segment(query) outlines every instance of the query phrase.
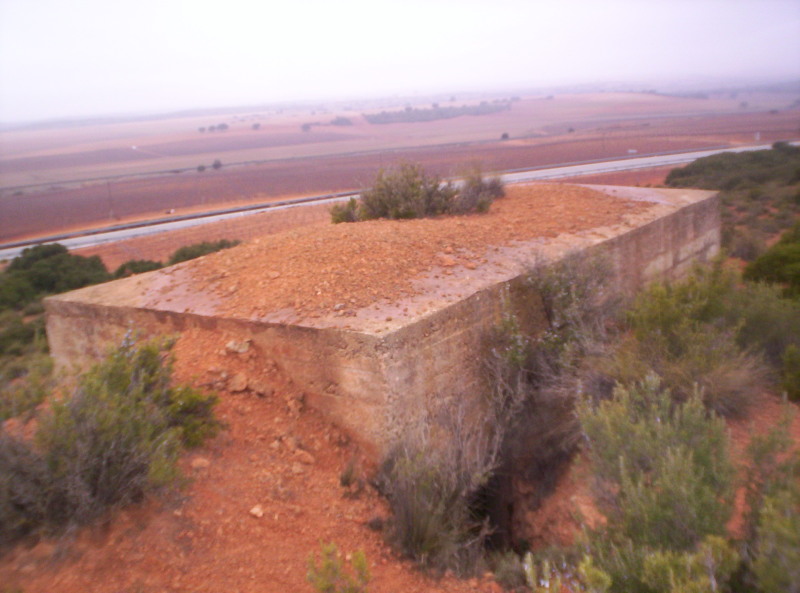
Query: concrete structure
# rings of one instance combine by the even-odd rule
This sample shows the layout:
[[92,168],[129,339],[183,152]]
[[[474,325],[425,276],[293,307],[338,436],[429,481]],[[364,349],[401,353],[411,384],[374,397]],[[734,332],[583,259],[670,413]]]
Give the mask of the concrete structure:
[[[398,432],[450,398],[481,395],[480,349],[484,334],[498,322],[505,307],[520,309],[526,298],[523,278],[534,262],[556,261],[571,252],[602,253],[611,262],[612,285],[622,292],[632,292],[653,279],[682,277],[694,262],[707,260],[718,253],[720,242],[720,219],[717,195],[706,191],[597,187],[609,194],[656,204],[634,222],[544,240],[536,237],[497,249],[477,271],[463,270],[435,283],[431,277],[419,279],[424,291],[345,320],[348,326],[336,318],[309,319],[291,323],[283,322],[278,313],[268,318],[220,317],[214,313],[213,296],[181,295],[181,276],[190,273],[192,263],[47,298],[48,334],[52,354],[60,365],[73,364],[101,355],[131,328],[145,335],[182,333],[190,330],[197,335],[218,335],[220,347],[230,340],[250,341],[253,354],[248,358],[248,373],[257,376],[268,364],[276,367],[306,394],[309,403],[382,452]],[[151,294],[170,289],[175,298],[155,305]],[[186,305],[190,296],[194,306],[189,312]],[[403,316],[395,315],[399,309],[409,312]]]

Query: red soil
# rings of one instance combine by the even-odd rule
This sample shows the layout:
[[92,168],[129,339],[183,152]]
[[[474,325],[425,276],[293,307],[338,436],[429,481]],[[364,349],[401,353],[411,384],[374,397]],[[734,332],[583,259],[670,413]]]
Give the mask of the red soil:
[[[486,171],[495,171],[604,158],[628,156],[628,150],[635,149],[639,154],[675,150],[687,150],[723,145],[733,146],[754,141],[754,131],[761,131],[760,141],[765,143],[797,136],[798,112],[732,114],[713,116],[652,117],[652,121],[624,122],[624,111],[618,120],[611,120],[569,133],[564,129],[538,130],[541,135],[501,142],[473,142],[335,155],[280,158],[258,164],[194,172],[118,180],[67,187],[54,183],[50,189],[23,190],[19,195],[7,191],[0,195],[0,240],[7,241],[133,217],[157,216],[172,208],[180,213],[197,206],[209,207],[241,202],[265,201],[282,197],[361,189],[370,185],[379,169],[403,161],[418,161],[433,171],[446,176],[455,175],[467,164],[480,162]],[[370,150],[369,136],[365,136],[361,150]],[[236,134],[228,138],[252,138],[244,134]]]
[[550,184],[510,185],[506,198],[495,201],[488,214],[401,221],[378,220],[349,224],[316,226],[295,230],[289,234],[265,237],[233,250],[214,254],[192,265],[190,293],[218,294],[222,302],[218,312],[248,317],[292,308],[299,317],[323,315],[342,308],[358,310],[385,299],[395,303],[399,297],[414,295],[413,281],[438,267],[449,268],[459,265],[479,272],[491,249],[538,237],[548,237],[617,224],[627,217],[649,209],[653,204],[625,200],[582,187]]
[[[219,417],[228,425],[223,433],[204,447],[185,455],[181,463],[190,479],[182,490],[161,500],[150,500],[117,513],[100,526],[79,530],[71,540],[44,540],[32,547],[19,545],[0,559],[0,583],[32,593],[136,593],[237,591],[259,593],[312,591],[305,579],[308,555],[319,550],[319,541],[335,541],[344,553],[364,548],[374,577],[369,589],[375,593],[416,592],[425,593],[500,592],[490,577],[465,581],[423,575],[408,561],[397,556],[367,524],[371,519],[388,517],[387,505],[368,485],[354,496],[338,482],[342,471],[351,460],[357,461],[358,475],[364,479],[374,470],[358,443],[303,405],[303,396],[288,378],[269,365],[261,371],[262,395],[220,387]],[[370,278],[364,286],[337,286],[337,291],[349,291],[357,300],[375,289],[387,293],[404,290],[403,279],[423,268],[436,251],[462,263],[479,265],[484,241],[529,236],[532,224],[545,234],[615,221],[632,209],[648,207],[603,197],[587,189],[534,186],[511,187],[507,198],[498,201],[488,215],[439,220],[328,225],[295,230],[291,242],[273,236],[209,258],[199,267],[210,274],[224,262],[224,271],[237,271],[244,254],[259,277],[250,278],[256,285],[270,269],[295,292],[278,291],[271,306],[293,300],[310,310],[331,305],[324,295],[317,295],[313,285],[292,284],[295,273],[314,260],[316,269],[346,263],[352,275]],[[175,347],[177,380],[216,389],[223,371],[232,377],[247,369],[249,355],[226,352],[229,336],[185,332]],[[542,545],[568,541],[580,528],[572,512],[578,510],[597,522],[580,464],[563,476],[557,489],[532,520],[542,531]],[[746,422],[730,424],[734,453],[739,457],[749,435],[773,426],[779,410],[774,398],[763,396]],[[335,235],[356,233],[363,253],[336,251],[336,261],[318,261],[329,254],[315,244]],[[264,295],[242,291],[231,306],[246,308]],[[800,442],[800,422],[795,418],[792,435]],[[422,262],[416,261],[413,249],[428,254]],[[401,229],[408,243],[395,239]],[[211,234],[210,224],[197,232]]]

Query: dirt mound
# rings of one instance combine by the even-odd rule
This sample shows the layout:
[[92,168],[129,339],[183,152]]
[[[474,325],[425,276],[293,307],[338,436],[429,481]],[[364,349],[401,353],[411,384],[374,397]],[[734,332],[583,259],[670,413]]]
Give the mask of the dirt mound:
[[380,300],[392,301],[415,293],[414,281],[438,269],[446,270],[461,266],[478,274],[492,249],[536,238],[552,238],[562,233],[575,233],[622,222],[628,217],[650,208],[651,204],[622,199],[579,186],[543,184],[509,186],[506,197],[495,202],[489,214],[401,221],[376,221],[302,228],[283,234],[261,238],[241,247],[212,255],[191,266],[191,291],[214,295],[221,303],[217,310],[222,314],[251,317],[291,308],[299,316],[315,316],[344,309],[359,309]]

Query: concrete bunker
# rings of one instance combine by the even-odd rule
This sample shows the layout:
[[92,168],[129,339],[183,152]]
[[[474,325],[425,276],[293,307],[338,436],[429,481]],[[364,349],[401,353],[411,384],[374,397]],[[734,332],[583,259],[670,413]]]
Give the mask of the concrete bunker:
[[[307,302],[287,291],[287,302],[270,305],[269,296],[279,293],[293,282],[291,262],[271,261],[261,266],[258,258],[274,246],[257,242],[172,267],[52,297],[46,300],[48,341],[58,365],[80,365],[101,356],[131,329],[143,336],[177,334],[186,339],[207,339],[224,349],[227,344],[244,344],[248,354],[234,391],[269,392],[267,368],[277,368],[306,394],[306,401],[380,455],[424,412],[451,398],[476,397],[482,380],[478,354],[483,335],[499,321],[505,306],[516,306],[523,276],[533,263],[558,261],[572,252],[601,253],[610,263],[613,286],[628,294],[651,280],[684,276],[694,262],[708,260],[719,252],[720,218],[716,194],[707,191],[589,186],[530,185],[530,195],[514,198],[514,194],[495,204],[490,214],[451,221],[428,220],[415,224],[393,221],[321,227],[304,234],[289,234],[281,240],[319,246],[324,250],[311,255],[311,274],[305,282],[322,282]],[[426,269],[404,268],[407,283],[384,294],[369,276],[351,296],[336,293],[335,283],[326,285],[319,278],[359,274],[354,254],[348,251],[339,270],[323,257],[349,239],[358,241],[360,224],[368,232],[383,233],[383,243],[412,231],[411,244],[451,228],[470,240],[488,225],[524,227],[536,213],[525,200],[542,192],[568,199],[586,199],[585,214],[562,230],[551,228],[545,233],[518,231],[510,241],[461,246],[456,239],[424,246],[436,254]],[[257,276],[239,274],[248,266],[260,266]],[[299,278],[294,291],[308,289]],[[390,269],[383,282],[395,280]],[[370,253],[358,255],[368,265]],[[608,217],[593,215],[607,209]]]

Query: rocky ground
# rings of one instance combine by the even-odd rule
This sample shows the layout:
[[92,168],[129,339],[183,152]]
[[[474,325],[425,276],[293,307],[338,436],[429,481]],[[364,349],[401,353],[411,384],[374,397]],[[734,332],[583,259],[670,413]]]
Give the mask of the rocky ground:
[[[154,593],[159,592],[230,593],[311,592],[306,576],[308,555],[319,551],[320,542],[335,542],[344,555],[364,549],[373,575],[371,593],[421,592],[432,593],[500,592],[490,574],[468,580],[423,574],[386,544],[382,530],[389,515],[388,507],[368,481],[375,468],[358,443],[306,406],[302,392],[276,370],[266,368],[261,386],[245,389],[236,382],[252,355],[245,345],[229,343],[224,336],[185,332],[175,347],[177,380],[220,389],[219,415],[227,428],[206,446],[186,454],[181,463],[187,479],[181,489],[111,515],[105,522],[58,539],[18,546],[0,558],[0,581],[7,590],[29,593]],[[231,252],[208,259],[197,281],[204,285],[223,272],[235,275],[248,290],[239,290],[228,300],[231,311],[290,304],[310,313],[335,306],[345,293],[358,304],[380,294],[403,294],[406,280],[435,261],[446,269],[450,260],[479,269],[486,245],[527,236],[535,228],[547,236],[613,222],[647,205],[612,199],[585,189],[541,185],[515,188],[486,215],[445,220],[329,226],[319,222],[311,226],[297,225],[292,235],[265,236]],[[535,519],[543,534],[542,544],[568,542],[578,528],[573,513],[576,506],[587,507],[588,489],[579,465],[563,476],[559,486]],[[735,450],[741,450],[748,435],[773,423],[780,407],[775,397],[765,396],[749,420],[731,426]],[[281,278],[282,290],[273,293],[258,283]],[[351,238],[332,250],[324,238],[341,235]],[[348,467],[355,467],[353,484],[343,487],[341,478]],[[397,232],[384,231],[402,224],[409,241],[400,243]],[[314,284],[308,283],[308,269],[318,270]],[[345,265],[347,274],[336,274],[332,267]],[[792,429],[800,440],[800,421]],[[326,291],[316,288],[327,280]]]

